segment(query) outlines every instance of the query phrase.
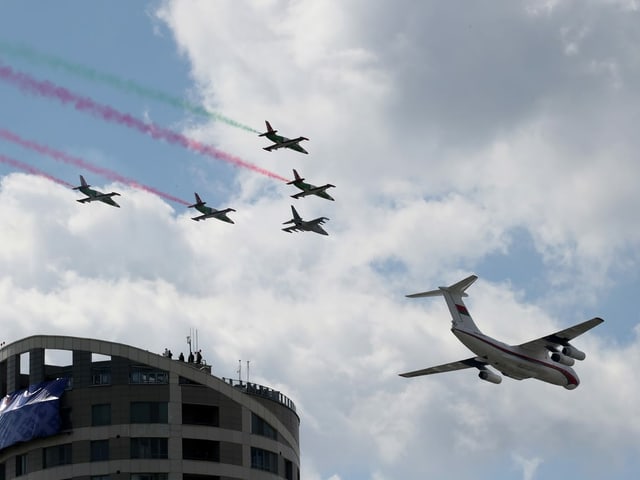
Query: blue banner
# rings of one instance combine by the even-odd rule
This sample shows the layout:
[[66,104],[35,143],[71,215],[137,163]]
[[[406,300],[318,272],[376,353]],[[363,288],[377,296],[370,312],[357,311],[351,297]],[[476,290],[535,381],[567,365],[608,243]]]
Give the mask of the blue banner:
[[60,432],[61,423],[59,409],[59,400],[68,383],[68,379],[64,378],[54,380],[31,385],[26,389],[14,392],[4,397],[0,405],[0,450],[19,442],[29,441],[34,438],[50,436]]

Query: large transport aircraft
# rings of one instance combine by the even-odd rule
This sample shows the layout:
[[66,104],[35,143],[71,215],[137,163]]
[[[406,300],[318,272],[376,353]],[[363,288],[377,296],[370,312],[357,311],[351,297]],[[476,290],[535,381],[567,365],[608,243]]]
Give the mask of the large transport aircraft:
[[120,194],[116,192],[105,193],[92,189],[90,185],[86,181],[84,177],[80,175],[81,186],[73,187],[73,190],[78,190],[87,196],[84,198],[77,200],[80,203],[86,203],[96,201],[100,201],[115,207],[120,207],[120,205],[115,202],[112,197],[115,196],[119,196]]
[[576,360],[584,360],[587,355],[569,343],[573,339],[602,323],[603,319],[597,317],[549,335],[518,345],[508,345],[482,333],[475,324],[462,300],[466,295],[465,290],[478,278],[474,274],[450,286],[426,292],[409,295],[408,298],[444,296],[452,317],[452,333],[477,356],[454,362],[400,374],[403,377],[413,377],[477,367],[480,379],[497,384],[501,383],[502,377],[487,367],[493,367],[506,376],[518,380],[533,378],[563,387],[570,390],[575,389],[580,383],[578,376],[572,368]]
[[267,132],[260,134],[259,136],[264,136],[275,143],[262,149],[269,151],[276,150],[282,148],[287,148],[295,150],[301,153],[308,154],[308,152],[298,144],[302,141],[310,139],[301,136],[294,139],[290,139],[277,134],[277,130],[273,129],[268,121],[265,121],[267,129]]

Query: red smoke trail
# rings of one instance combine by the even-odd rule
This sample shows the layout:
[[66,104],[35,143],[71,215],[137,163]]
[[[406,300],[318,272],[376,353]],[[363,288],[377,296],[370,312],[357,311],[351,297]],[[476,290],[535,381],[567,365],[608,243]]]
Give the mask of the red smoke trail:
[[147,123],[132,116],[121,112],[109,106],[100,104],[90,98],[77,95],[48,81],[40,81],[24,73],[15,71],[7,66],[0,66],[0,79],[14,85],[26,92],[49,98],[54,98],[65,104],[70,104],[77,110],[89,113],[99,117],[107,121],[119,124],[149,135],[154,138],[163,140],[197,152],[215,159],[222,160],[240,167],[246,168],[269,177],[286,182],[290,181],[279,175],[245,161],[238,157],[232,155],[168,129],[152,124]]
[[57,160],[65,163],[80,167],[114,181],[155,194],[168,200],[187,206],[190,204],[181,199],[148,186],[139,183],[134,180],[130,179],[108,169],[94,165],[83,159],[75,157],[54,149],[22,138],[18,135],[4,129],[0,129],[0,139],[9,141]]
[[26,172],[46,178],[54,182],[67,187],[72,187],[74,186],[65,181],[45,173],[36,168],[32,166],[4,155],[0,153],[0,162],[7,164]]

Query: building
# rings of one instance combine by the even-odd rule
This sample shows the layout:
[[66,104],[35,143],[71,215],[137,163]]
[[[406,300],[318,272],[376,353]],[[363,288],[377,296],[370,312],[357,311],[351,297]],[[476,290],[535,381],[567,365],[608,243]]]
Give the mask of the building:
[[[0,394],[4,399],[0,409],[0,479],[52,480],[210,480],[300,478],[299,419],[293,402],[279,392],[264,386],[212,376],[209,367],[169,358],[127,345],[93,339],[58,336],[31,336],[0,348]],[[48,365],[45,359],[66,355],[69,365]],[[54,406],[48,414],[44,406]]]

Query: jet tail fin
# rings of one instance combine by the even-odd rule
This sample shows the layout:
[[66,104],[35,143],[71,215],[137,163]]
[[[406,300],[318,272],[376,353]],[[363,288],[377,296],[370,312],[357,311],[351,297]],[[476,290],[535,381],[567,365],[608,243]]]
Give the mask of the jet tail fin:
[[293,169],[294,176],[294,180],[286,183],[289,185],[298,182],[304,181],[305,179],[301,177],[295,169]]
[[84,175],[79,175],[81,183],[81,185],[76,187],[73,187],[74,190],[78,190],[83,187],[90,187],[90,185],[88,184],[83,176]]
[[202,201],[198,194],[194,192],[196,201],[197,202],[193,204],[188,206],[188,208],[195,208],[201,206],[203,206],[207,203]]
[[278,131],[273,129],[268,121],[265,121],[266,126],[267,128],[267,132],[258,135],[261,136],[266,136],[270,134],[274,134]]
[[301,220],[301,218],[300,216],[293,205],[291,205],[292,214],[294,218],[294,220]]

